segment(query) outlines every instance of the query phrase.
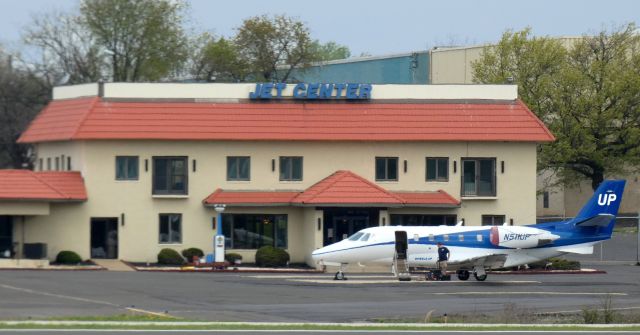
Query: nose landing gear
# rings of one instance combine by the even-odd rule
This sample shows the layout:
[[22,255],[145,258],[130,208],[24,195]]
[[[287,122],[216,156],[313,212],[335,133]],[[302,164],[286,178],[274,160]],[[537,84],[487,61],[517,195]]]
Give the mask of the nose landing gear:
[[346,268],[347,264],[343,264],[345,263],[341,264],[339,269],[336,273],[334,277],[334,280],[347,280],[344,271]]

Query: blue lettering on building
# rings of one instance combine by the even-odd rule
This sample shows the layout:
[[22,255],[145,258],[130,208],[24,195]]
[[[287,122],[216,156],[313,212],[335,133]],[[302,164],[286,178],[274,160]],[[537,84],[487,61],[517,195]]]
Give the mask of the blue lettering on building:
[[[339,99],[350,100],[367,100],[371,99],[372,93],[372,84],[344,83],[331,83],[327,84],[315,83],[298,83],[293,87],[292,94],[292,99],[321,100],[335,100]],[[257,83],[254,91],[249,93],[249,99],[256,100],[261,100],[278,99],[287,98],[283,94],[287,87],[287,83]]]

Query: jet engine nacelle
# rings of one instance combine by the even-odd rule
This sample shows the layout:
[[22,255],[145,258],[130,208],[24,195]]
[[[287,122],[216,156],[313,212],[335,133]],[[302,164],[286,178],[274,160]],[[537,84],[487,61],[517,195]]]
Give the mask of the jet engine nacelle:
[[550,244],[555,240],[559,238],[559,236],[544,230],[530,227],[510,226],[495,226],[491,228],[490,236],[490,240],[493,245],[508,248],[532,248]]

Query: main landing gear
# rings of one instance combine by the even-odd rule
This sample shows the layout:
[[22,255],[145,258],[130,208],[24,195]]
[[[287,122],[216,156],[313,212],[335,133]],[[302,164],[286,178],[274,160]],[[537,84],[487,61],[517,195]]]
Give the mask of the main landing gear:
[[487,277],[484,267],[480,266],[481,267],[475,267],[474,270],[474,276],[477,281],[485,281]]
[[[474,278],[478,281],[485,281],[487,277],[486,270],[482,267],[475,267],[473,271]],[[470,278],[471,272],[467,270],[458,270],[457,272],[457,276],[459,280],[464,281],[468,280]]]
[[470,277],[470,272],[467,270],[458,270],[457,272],[457,276],[459,280],[464,281],[468,280]]

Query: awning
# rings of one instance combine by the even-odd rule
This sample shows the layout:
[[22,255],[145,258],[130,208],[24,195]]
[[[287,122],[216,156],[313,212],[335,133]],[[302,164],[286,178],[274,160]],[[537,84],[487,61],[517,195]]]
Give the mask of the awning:
[[205,205],[223,204],[233,206],[310,206],[317,207],[321,206],[342,207],[425,207],[450,208],[459,207],[461,202],[442,190],[423,192],[391,192],[360,176],[350,171],[339,170],[303,191],[250,191],[218,189],[203,201]]

